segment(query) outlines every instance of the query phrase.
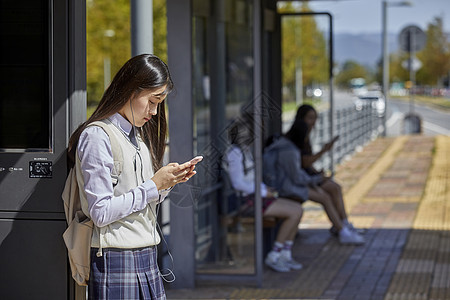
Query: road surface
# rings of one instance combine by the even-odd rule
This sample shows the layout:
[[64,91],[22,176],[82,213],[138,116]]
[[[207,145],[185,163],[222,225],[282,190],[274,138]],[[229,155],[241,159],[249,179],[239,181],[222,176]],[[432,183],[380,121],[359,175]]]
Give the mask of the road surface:
[[[434,108],[415,102],[414,108],[414,112],[420,116],[422,123],[422,133],[425,135],[446,135],[450,136],[450,112],[449,112]],[[388,136],[396,136],[404,133],[404,117],[410,112],[410,106],[409,102],[397,100],[390,100],[388,104],[387,133]]]

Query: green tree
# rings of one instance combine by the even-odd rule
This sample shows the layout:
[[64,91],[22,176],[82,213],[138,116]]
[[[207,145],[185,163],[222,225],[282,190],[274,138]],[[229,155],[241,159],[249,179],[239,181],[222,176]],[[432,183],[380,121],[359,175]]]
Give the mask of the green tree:
[[370,75],[366,68],[360,64],[355,61],[351,60],[345,61],[340,72],[336,75],[335,80],[336,85],[342,88],[346,88],[349,87],[350,80],[353,78],[364,78],[368,83],[370,80]]
[[104,83],[104,67],[110,62],[111,78],[131,55],[130,34],[130,4],[129,0],[117,0],[113,1],[103,0],[87,0],[87,97],[89,106],[96,105],[100,100],[105,88]]
[[167,17],[166,4],[166,0],[153,0],[153,37],[154,43],[153,41],[154,54],[161,58],[166,64],[168,60],[167,55]]
[[404,68],[402,64],[406,61],[408,60],[408,54],[405,52],[401,52],[397,53],[394,53],[390,55],[389,72],[389,82],[404,82],[409,80],[410,76],[409,71],[405,68]]
[[[318,27],[314,16],[293,16],[293,17],[283,17],[282,40],[282,75],[283,87],[291,92],[295,91],[296,75],[297,68],[301,68],[302,72],[302,84],[304,90],[308,87],[327,83],[329,59],[327,51],[326,40],[325,36]],[[290,3],[286,3],[278,9],[280,13],[295,12],[296,10],[295,6]],[[309,12],[310,10],[307,2],[304,2],[299,10],[302,12]]]
[[442,86],[443,80],[450,72],[450,44],[447,39],[447,35],[443,30],[443,21],[441,17],[436,17],[428,26],[426,31],[427,39],[426,44],[423,50],[417,53],[417,57],[422,63],[422,68],[417,71],[416,78],[417,83],[424,85]]
[[[104,68],[110,61],[110,69],[111,79],[116,74],[119,69],[131,56],[131,36],[130,13],[130,0],[87,0],[87,97],[89,106],[96,106],[103,94],[105,88],[104,81]],[[153,0],[153,24],[154,54],[158,55],[162,60],[167,61],[167,31],[166,0]]]
[[[416,83],[419,85],[424,85],[441,86],[445,77],[450,73],[450,44],[445,33],[443,31],[442,18],[436,17],[427,27],[426,33],[427,37],[426,43],[424,49],[416,53],[417,59],[421,61],[422,67],[416,72]],[[404,51],[401,51],[390,56],[390,82],[397,81],[403,82],[410,80],[410,72],[401,65],[408,61],[408,53]]]

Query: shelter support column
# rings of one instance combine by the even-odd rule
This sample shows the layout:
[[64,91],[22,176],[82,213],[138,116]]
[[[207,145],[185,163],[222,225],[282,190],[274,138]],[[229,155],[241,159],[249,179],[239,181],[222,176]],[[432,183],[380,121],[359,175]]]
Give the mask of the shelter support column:
[[[189,160],[193,155],[193,113],[192,84],[192,23],[192,18],[191,14],[192,0],[167,0],[167,21],[168,63],[175,86],[175,92],[171,94],[167,102],[169,107],[170,153],[170,161],[181,162]],[[194,221],[194,208],[187,184],[183,184],[176,187],[170,194],[170,248],[173,255],[176,280],[171,286],[175,288],[193,288],[195,284],[195,244]]]

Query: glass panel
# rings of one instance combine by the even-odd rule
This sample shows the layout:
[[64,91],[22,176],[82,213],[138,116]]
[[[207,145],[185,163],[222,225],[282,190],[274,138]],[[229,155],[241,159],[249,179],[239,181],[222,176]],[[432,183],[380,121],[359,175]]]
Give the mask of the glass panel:
[[[253,53],[251,19],[252,9],[249,1],[217,1],[195,0],[193,4],[193,60],[194,72],[193,77],[194,120],[194,152],[204,156],[206,160],[197,166],[198,174],[195,178],[197,186],[201,187],[202,196],[196,206],[195,216],[197,241],[196,248],[197,273],[233,274],[251,274],[255,273],[254,262],[254,215],[250,210],[244,213],[239,209],[244,207],[244,197],[240,197],[232,188],[228,177],[223,168],[223,157],[230,145],[228,134],[229,130],[240,118],[240,113],[246,106],[250,107],[253,96]],[[210,15],[210,11],[218,12]]]
[[49,151],[51,147],[51,130],[50,109],[51,105],[49,67],[49,37],[50,31],[49,4],[47,0],[18,0],[12,1],[0,0],[0,145],[0,149],[14,149],[26,151],[39,150]]
[[[316,15],[286,15],[282,17],[282,99],[284,108],[283,111],[291,110],[294,111],[300,105],[305,103],[310,104],[321,110],[327,110],[320,115],[326,117],[321,119],[325,124],[318,121],[311,135],[312,139],[313,152],[317,152],[321,146],[317,138],[318,135],[323,136],[327,142],[330,138],[330,134],[328,118],[328,110],[330,106],[330,53],[329,49],[330,41],[330,15],[322,14]],[[324,169],[331,168],[330,156],[326,155],[316,162],[315,166],[319,169]],[[284,120],[283,127],[285,133],[289,128],[292,120]]]

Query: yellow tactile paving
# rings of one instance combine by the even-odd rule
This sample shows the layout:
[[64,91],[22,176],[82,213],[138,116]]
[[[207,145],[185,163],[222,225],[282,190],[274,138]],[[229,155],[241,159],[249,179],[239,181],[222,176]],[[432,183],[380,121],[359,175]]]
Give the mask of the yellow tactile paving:
[[376,218],[375,217],[365,216],[352,216],[351,219],[352,222],[355,227],[360,228],[371,228]]
[[399,299],[450,299],[450,185],[450,136],[438,136],[435,140],[434,154],[425,189],[417,211],[416,217],[412,225],[413,229],[406,244],[384,300]]
[[367,193],[380,178],[383,172],[395,161],[396,155],[403,147],[408,138],[407,136],[397,137],[389,147],[383,154],[381,158],[374,163],[369,169],[349,191],[345,193],[344,197],[346,206],[348,211],[351,211],[354,205],[358,203]]
[[[374,147],[375,153],[379,155],[380,149],[385,149],[379,157],[355,157],[355,160],[363,160],[364,169],[361,168],[360,164],[356,164],[356,169],[350,177],[359,179],[357,181],[351,180],[351,186],[346,190],[346,185],[344,182],[344,199],[347,212],[351,212],[352,208],[360,202],[365,201],[364,197],[379,180],[383,173],[394,163],[397,156],[404,146],[405,143],[409,140],[410,136],[403,136],[393,139],[382,139],[375,141],[376,145],[370,145]],[[328,218],[323,210],[319,211],[315,211],[313,218],[317,221],[326,222]],[[336,177],[338,182],[344,181],[348,181],[346,174],[339,174],[339,170],[343,167],[338,167],[338,173]],[[382,202],[386,202],[386,198],[382,198]],[[355,172],[359,174],[359,176],[355,176]],[[307,214],[311,214],[306,208]],[[353,223],[354,222],[353,217],[350,217]],[[367,151],[371,151],[373,149],[367,149]],[[362,226],[358,222],[357,226]],[[349,166],[345,166],[345,168],[349,168]],[[306,214],[303,220],[305,220]]]
[[383,203],[387,202],[394,203],[408,203],[419,202],[421,198],[422,197],[414,196],[401,196],[397,197],[387,197],[389,198],[383,197],[365,197],[363,200],[364,203],[368,203],[372,202],[377,203]]
[[450,230],[450,170],[450,137],[446,136],[438,136],[436,139],[435,150],[435,154],[427,183],[423,197],[421,201],[413,227],[415,229],[446,230]]

